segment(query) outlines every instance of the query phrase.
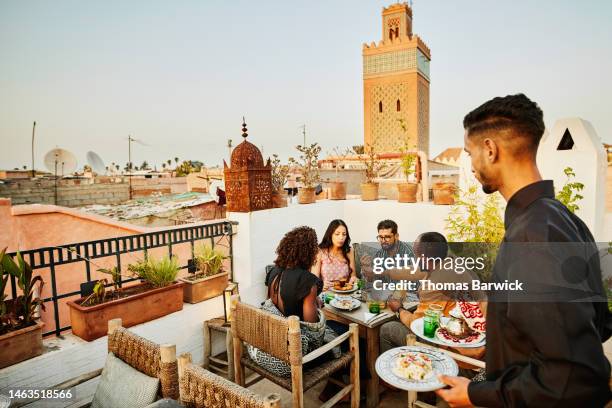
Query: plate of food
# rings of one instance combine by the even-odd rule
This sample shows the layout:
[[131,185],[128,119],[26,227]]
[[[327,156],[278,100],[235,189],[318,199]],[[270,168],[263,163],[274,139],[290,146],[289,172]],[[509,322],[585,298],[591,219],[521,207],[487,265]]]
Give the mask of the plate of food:
[[[473,348],[485,346],[486,342],[486,333],[475,332],[470,335],[466,335],[462,333],[458,336],[454,335],[456,328],[454,323],[449,325],[450,318],[446,317],[441,317],[441,327],[437,329],[433,338],[427,337],[424,334],[424,325],[423,318],[420,318],[413,320],[410,326],[411,331],[417,336],[422,339],[432,343],[444,346],[450,346],[458,348]],[[439,331],[443,328],[446,328],[441,332]]]
[[408,391],[425,392],[440,389],[446,385],[438,380],[438,374],[454,376],[458,375],[458,367],[455,361],[449,356],[443,352],[428,347],[418,346],[408,346],[391,349],[384,353],[377,359],[375,367],[378,374],[384,381],[393,386]]
[[337,296],[328,303],[335,308],[346,311],[351,311],[356,309],[360,307],[362,302],[349,296]]
[[470,345],[474,347],[478,347],[484,345],[485,341],[485,333],[476,331],[470,328],[464,319],[453,317],[441,319],[441,323],[435,334],[437,339],[446,345],[452,346],[463,345]]
[[351,293],[357,290],[358,288],[357,284],[348,282],[349,281],[343,280],[336,280],[338,281],[333,281],[333,284],[329,289],[334,292],[339,293]]

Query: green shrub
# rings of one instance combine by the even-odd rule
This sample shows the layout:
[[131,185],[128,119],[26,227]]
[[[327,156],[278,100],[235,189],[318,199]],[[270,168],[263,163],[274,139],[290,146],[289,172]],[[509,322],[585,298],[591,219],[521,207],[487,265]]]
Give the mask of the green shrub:
[[222,251],[215,249],[212,246],[201,244],[196,247],[194,256],[197,267],[201,272],[197,275],[212,276],[222,272],[223,262],[227,258]]
[[149,283],[155,287],[164,287],[172,284],[175,280],[180,269],[178,259],[176,256],[170,257],[167,255],[158,260],[157,260],[149,256],[146,260],[138,261],[137,263],[128,265],[128,271]]

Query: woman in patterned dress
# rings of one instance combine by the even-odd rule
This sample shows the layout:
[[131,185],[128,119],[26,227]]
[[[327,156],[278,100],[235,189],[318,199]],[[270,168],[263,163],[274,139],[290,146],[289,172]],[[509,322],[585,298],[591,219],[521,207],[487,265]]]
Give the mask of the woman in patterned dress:
[[354,252],[350,245],[351,241],[347,225],[343,220],[337,219],[331,221],[319,246],[319,249],[315,263],[310,271],[323,281],[323,290],[325,291],[332,287],[334,281],[341,280],[345,280],[352,284],[356,281],[356,277],[354,256]]

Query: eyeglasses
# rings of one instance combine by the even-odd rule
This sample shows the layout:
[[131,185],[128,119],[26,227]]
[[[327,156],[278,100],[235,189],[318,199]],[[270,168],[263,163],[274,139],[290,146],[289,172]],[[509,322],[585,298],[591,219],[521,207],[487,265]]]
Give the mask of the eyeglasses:
[[376,237],[378,241],[391,241],[394,237],[394,235],[387,235],[385,236],[379,235]]

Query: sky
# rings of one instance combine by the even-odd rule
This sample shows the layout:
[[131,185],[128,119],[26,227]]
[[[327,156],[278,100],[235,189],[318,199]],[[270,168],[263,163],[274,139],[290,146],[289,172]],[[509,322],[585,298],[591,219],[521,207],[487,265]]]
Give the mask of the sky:
[[[0,168],[31,167],[31,122],[36,121],[35,168],[42,168],[44,153],[58,146],[74,152],[81,168],[88,150],[97,152],[107,165],[112,162],[124,164],[128,161],[128,134],[146,143],[133,145],[133,161],[137,166],[144,160],[159,167],[166,159],[199,160],[212,167],[228,156],[227,141],[240,142],[242,115],[246,116],[250,141],[263,149],[264,158],[276,153],[283,158],[296,154],[295,145],[303,143],[301,124],[306,124],[306,143],[319,142],[324,155],[335,147],[363,144],[362,43],[381,40],[381,9],[390,1],[368,0],[344,0],[297,2],[265,0],[99,1],[3,0],[0,4]],[[603,141],[612,143],[612,24],[612,2],[551,0],[479,1],[414,0],[413,30],[431,48],[430,149],[432,157],[447,147],[463,145],[462,116],[491,97],[523,92],[542,107],[548,129],[558,118],[578,116],[590,121]]]

